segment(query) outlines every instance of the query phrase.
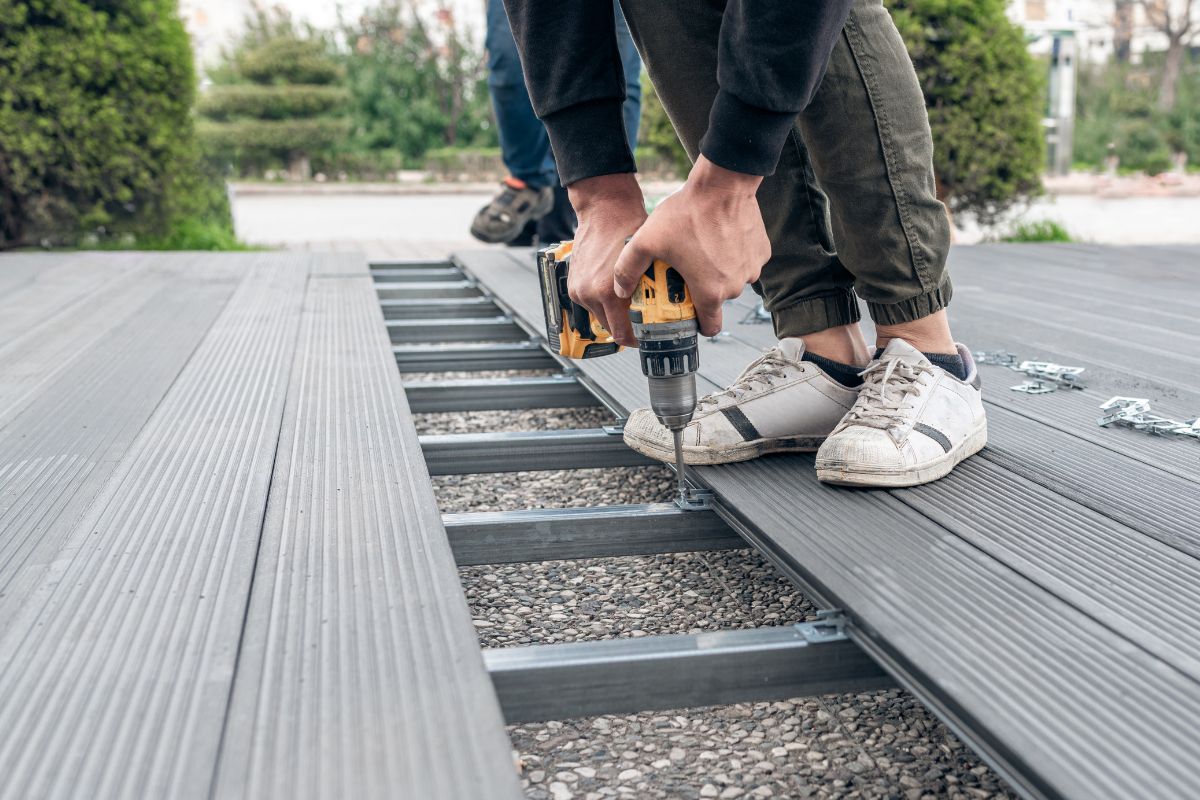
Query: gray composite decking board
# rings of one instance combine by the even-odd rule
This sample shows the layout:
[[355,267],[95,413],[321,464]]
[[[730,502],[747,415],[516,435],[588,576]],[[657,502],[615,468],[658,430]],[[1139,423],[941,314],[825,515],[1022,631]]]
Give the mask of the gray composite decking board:
[[0,301],[0,342],[7,346],[38,333],[40,328],[47,330],[69,323],[71,316],[94,302],[96,293],[112,293],[122,282],[138,280],[139,267],[148,256],[144,254],[121,258],[108,253],[85,253],[69,254],[49,253],[35,256],[5,255],[0,263],[10,258],[41,260],[45,262],[28,281],[6,293]]
[[[875,650],[957,730],[983,749],[1008,776],[1032,792],[1084,797],[1131,797],[1146,786],[1186,795],[1200,790],[1197,778],[1178,766],[1196,758],[1198,745],[1190,734],[1192,713],[1200,702],[1200,686],[1182,672],[960,537],[945,526],[958,525],[972,537],[979,517],[937,522],[908,510],[900,497],[880,492],[845,492],[819,486],[812,474],[811,459],[792,456],[696,471],[730,511],[750,519],[769,536],[758,545],[804,580],[819,598],[848,608]],[[1043,523],[1054,528],[1064,546],[1081,526],[1095,522],[1143,559],[1135,563],[1143,575],[1170,568],[1179,553],[1063,498],[1051,511],[1069,507],[1065,522],[1050,512]],[[1093,610],[1098,598],[1069,583],[1066,569],[1052,575],[1031,568],[1027,571],[1053,588],[1075,591],[1071,599]],[[603,360],[579,362],[581,370],[604,381],[633,381],[629,368],[601,376],[594,369]],[[1009,485],[1024,480],[989,461],[961,470],[966,477],[975,469],[989,470]],[[506,281],[488,286],[516,309],[521,283]],[[1086,576],[1121,580],[1119,565],[1095,560]],[[1138,601],[1150,607],[1171,607],[1163,591],[1142,585],[1128,590],[1149,589]],[[1055,495],[1025,480],[1023,497],[1044,499]],[[1156,648],[1172,656],[1187,652],[1169,637]],[[947,491],[970,481],[957,475],[933,485]],[[749,337],[774,340],[767,325]],[[1154,643],[1149,632],[1126,630],[1133,637]],[[796,508],[804,508],[807,525],[796,526]],[[1174,608],[1175,619],[1186,618],[1185,608]],[[1096,447],[1099,457],[1118,456]],[[984,542],[999,549],[1004,539]],[[475,275],[489,274],[480,263]]]
[[[1055,297],[1065,308],[1081,300],[1095,299],[1104,302],[1118,302],[1145,315],[1162,314],[1174,321],[1189,317],[1187,300],[1162,289],[1186,290],[1190,289],[1177,273],[1178,264],[1166,272],[1152,259],[1139,259],[1141,248],[1108,248],[1106,259],[1097,259],[1060,246],[1012,246],[995,247],[985,246],[953,248],[949,266],[957,286],[970,292],[981,285],[1022,293],[1032,298]],[[1108,258],[1120,271],[1105,270],[1101,267]]]
[[1032,793],[1083,798],[1147,796],[1195,796],[1200,790],[1200,778],[1191,767],[1200,756],[1200,740],[1193,735],[1200,690],[1195,682],[1044,589],[882,493],[831,490],[816,483],[811,457],[793,456],[696,470],[728,508],[735,508],[768,534],[767,552],[816,587],[818,597],[849,610],[861,631],[855,638],[889,662],[903,684],[913,688],[955,730],[984,751],[1008,778]]
[[[1081,506],[1059,493],[1013,474],[989,459],[972,459],[959,466],[953,479],[893,492],[901,501],[1105,625],[1195,680],[1200,698],[1200,560],[1150,536],[1143,535],[1105,515]],[[1192,532],[1191,544],[1195,544],[1200,532]]]
[[363,260],[358,261],[358,275],[310,281],[263,535],[215,791],[216,797],[500,798],[521,796],[498,702],[487,674],[390,349],[383,319]]
[[[1098,457],[1095,445],[1048,426],[1030,424],[1030,420],[1003,408],[993,407],[988,411],[988,444],[981,457],[1140,532],[1178,549],[1193,557],[1200,557],[1200,529],[1195,518],[1200,504],[1200,478],[1185,479],[1136,460],[1117,456]],[[1189,442],[1174,442],[1177,447]]]
[[[93,273],[74,277],[75,281],[92,287],[87,293],[72,300],[64,291],[73,287],[69,280],[64,287],[35,281],[35,290],[14,308],[0,311],[0,328],[9,329],[0,335],[0,423],[27,407],[49,382],[77,365],[84,369],[88,368],[85,356],[89,344],[143,309],[173,279],[168,273],[144,268],[120,271],[95,263],[95,259],[83,259]],[[5,259],[0,257],[1,270]]]
[[208,797],[274,459],[307,270],[307,256],[254,255],[237,290],[83,518],[75,525],[53,566],[22,607],[0,642],[0,768],[5,777],[0,797]]
[[175,287],[161,287],[136,311],[103,335],[77,343],[81,356],[44,385],[27,408],[0,421],[0,636],[7,628],[30,590],[58,557],[61,545],[129,448],[233,292],[238,280],[232,277],[222,281],[181,278]]

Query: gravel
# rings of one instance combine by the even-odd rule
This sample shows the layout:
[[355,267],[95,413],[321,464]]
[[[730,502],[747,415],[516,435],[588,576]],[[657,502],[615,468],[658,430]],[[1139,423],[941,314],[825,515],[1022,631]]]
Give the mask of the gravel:
[[[615,420],[612,414],[602,407],[572,409],[544,409],[515,412],[508,411],[447,412],[415,415],[415,425],[419,434],[461,434],[465,433],[549,430],[577,428],[595,428],[612,424]],[[478,480],[467,476],[471,484],[479,484]]]
[[[892,690],[658,713],[614,715],[509,727],[527,796],[533,800],[599,800],[603,798],[893,798],[905,800],[1011,797],[1003,783],[906,691]],[[459,572],[482,646],[497,647],[788,624],[812,617],[814,607],[755,550],[731,551],[461,568]],[[672,497],[673,473],[664,467],[436,477],[434,485],[444,512],[576,506],[663,501]],[[592,427],[609,421],[601,409],[418,416],[418,426],[424,433]]]

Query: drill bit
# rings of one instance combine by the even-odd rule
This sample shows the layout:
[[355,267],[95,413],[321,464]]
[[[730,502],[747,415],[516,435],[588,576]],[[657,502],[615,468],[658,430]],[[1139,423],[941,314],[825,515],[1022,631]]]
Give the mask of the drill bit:
[[678,495],[681,501],[686,502],[691,498],[686,483],[686,466],[683,453],[683,435],[684,427],[672,429],[674,444],[678,490]]

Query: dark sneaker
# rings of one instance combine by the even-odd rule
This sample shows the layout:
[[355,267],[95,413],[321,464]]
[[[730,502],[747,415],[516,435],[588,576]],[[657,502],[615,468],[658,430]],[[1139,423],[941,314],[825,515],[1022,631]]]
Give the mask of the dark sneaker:
[[513,177],[507,177],[502,184],[502,190],[484,207],[477,213],[470,227],[471,235],[486,243],[506,243],[518,237],[529,222],[543,216],[554,207],[554,194],[551,187],[536,189]]

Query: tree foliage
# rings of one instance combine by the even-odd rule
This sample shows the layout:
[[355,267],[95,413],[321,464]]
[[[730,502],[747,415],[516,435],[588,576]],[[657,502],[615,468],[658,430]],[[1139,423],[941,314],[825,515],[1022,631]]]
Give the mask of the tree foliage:
[[1164,57],[1147,54],[1139,65],[1123,64],[1095,65],[1080,69],[1078,77],[1074,159],[1077,163],[1095,168],[1101,168],[1110,154],[1118,157],[1121,168],[1156,174],[1170,169],[1174,153],[1185,153],[1191,163],[1200,163],[1200,63],[1190,59],[1183,60],[1175,89],[1174,107],[1166,112],[1161,107],[1161,73],[1164,68]]
[[259,12],[249,20],[245,37],[212,74],[216,84],[202,96],[198,109],[204,120],[198,129],[207,151],[219,160],[242,163],[285,162],[297,177],[307,177],[309,158],[329,151],[347,138],[349,127],[344,111],[349,95],[341,85],[345,73],[322,37],[297,29],[283,12]]
[[190,110],[194,95],[193,55],[174,0],[111,0],[102,4],[70,0],[18,2],[6,0],[0,3],[0,248],[40,242],[71,244],[83,233],[166,235],[173,223],[189,213],[206,213],[224,201],[199,188]]
[[435,25],[429,25],[417,14],[413,3],[406,0],[384,0],[354,20],[343,22],[341,31],[346,47],[345,63],[353,111],[353,147],[364,151],[395,150],[412,163],[419,163],[428,150],[448,146],[491,146],[497,143],[488,97],[482,49],[468,39],[448,10],[439,14]]
[[1044,78],[1035,60],[1029,55],[1021,30],[1006,17],[1004,0],[895,0],[890,9],[912,57],[926,101],[935,147],[935,169],[942,198],[953,212],[968,212],[987,224],[1016,203],[1041,192],[1040,178],[1044,165],[1044,142],[1041,124]]

